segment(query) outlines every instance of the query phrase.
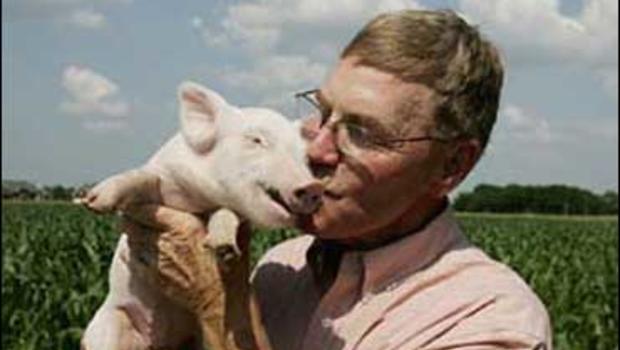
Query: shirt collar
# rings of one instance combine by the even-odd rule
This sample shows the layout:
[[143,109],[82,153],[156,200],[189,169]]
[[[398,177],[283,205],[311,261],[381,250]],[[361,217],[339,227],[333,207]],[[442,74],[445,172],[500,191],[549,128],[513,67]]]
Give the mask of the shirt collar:
[[442,213],[415,234],[407,236],[397,242],[363,253],[362,257],[364,272],[364,279],[362,287],[362,292],[376,293],[399,281],[415,272],[424,268],[456,244],[466,242],[451,208],[447,206]]
[[[336,277],[343,257],[349,256],[348,262],[356,262],[361,264],[362,279],[362,293],[377,293],[416,271],[422,269],[448,249],[457,243],[465,241],[451,208],[448,206],[423,228],[398,240],[383,246],[369,250],[344,250],[332,242],[315,239],[306,255],[317,286],[322,295],[329,288]],[[356,259],[352,259],[350,255],[355,255]]]

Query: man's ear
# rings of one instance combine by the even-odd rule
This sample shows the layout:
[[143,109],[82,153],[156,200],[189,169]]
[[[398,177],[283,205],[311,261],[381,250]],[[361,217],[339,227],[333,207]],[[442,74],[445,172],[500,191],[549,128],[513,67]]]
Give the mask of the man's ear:
[[178,89],[178,96],[180,107],[179,117],[180,115],[181,132],[185,139],[192,149],[199,153],[207,152],[214,146],[217,132],[217,120],[230,111],[230,107],[226,101],[217,93],[197,83],[189,81],[182,82]]
[[458,141],[455,150],[449,155],[444,164],[443,175],[440,191],[444,197],[460,184],[473,168],[477,162],[481,154],[482,148],[479,140],[473,138]]

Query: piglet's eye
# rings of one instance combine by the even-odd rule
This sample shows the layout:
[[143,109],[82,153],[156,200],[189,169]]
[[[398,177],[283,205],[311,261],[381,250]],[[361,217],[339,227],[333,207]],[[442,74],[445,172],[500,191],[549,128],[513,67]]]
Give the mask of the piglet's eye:
[[248,135],[247,137],[248,139],[253,145],[265,147],[267,146],[267,141],[266,143],[265,139],[260,136],[256,135]]

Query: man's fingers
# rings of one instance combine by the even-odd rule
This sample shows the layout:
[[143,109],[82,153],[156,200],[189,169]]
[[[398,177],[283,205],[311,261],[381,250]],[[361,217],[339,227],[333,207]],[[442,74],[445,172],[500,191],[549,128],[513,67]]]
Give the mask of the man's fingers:
[[238,230],[237,237],[237,244],[240,250],[246,255],[249,250],[250,244],[252,231],[250,226],[247,222],[243,222],[240,226]]
[[142,235],[146,234],[151,231],[147,229],[142,225],[135,221],[131,218],[125,215],[120,222],[119,225],[120,230],[124,233],[127,233],[131,235]]
[[205,231],[202,222],[194,215],[164,206],[153,204],[131,206],[126,209],[125,213],[129,218],[134,220],[141,224],[160,232],[176,232],[187,233],[201,231]]
[[129,217],[124,217],[120,222],[119,226],[121,231],[127,235],[131,241],[140,241],[153,240],[154,237],[158,232],[135,221]]

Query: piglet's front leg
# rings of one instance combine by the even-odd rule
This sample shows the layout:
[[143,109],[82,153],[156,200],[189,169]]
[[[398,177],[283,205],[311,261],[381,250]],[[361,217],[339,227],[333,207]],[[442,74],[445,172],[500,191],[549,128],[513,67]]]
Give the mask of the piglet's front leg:
[[74,199],[75,203],[84,205],[87,208],[98,213],[107,213],[125,210],[129,204],[148,203],[157,203],[161,202],[160,189],[160,180],[159,176],[141,169],[134,169],[108,178],[101,182],[91,189],[82,197]]
[[233,263],[236,259],[240,258],[242,254],[237,242],[237,232],[241,225],[241,220],[235,213],[225,208],[220,208],[209,218],[208,227],[209,234],[205,237],[205,244],[215,251],[217,257],[224,269],[228,269],[228,264]]

